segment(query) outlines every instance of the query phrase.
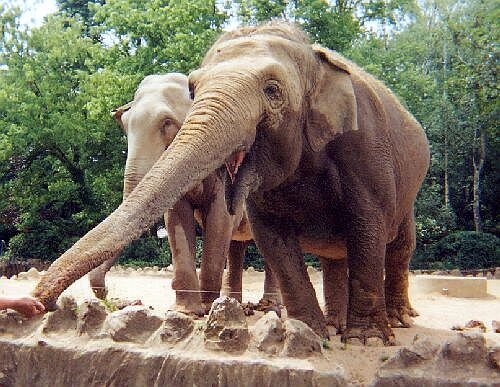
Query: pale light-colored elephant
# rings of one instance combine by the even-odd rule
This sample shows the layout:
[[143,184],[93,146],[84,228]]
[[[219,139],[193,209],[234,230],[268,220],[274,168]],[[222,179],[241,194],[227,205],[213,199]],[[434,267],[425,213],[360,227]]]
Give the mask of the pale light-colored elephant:
[[49,305],[76,279],[108,259],[155,221],[165,207],[171,207],[187,192],[225,163],[225,196],[230,213],[236,213],[245,202],[255,241],[277,278],[288,316],[302,320],[323,336],[328,336],[326,324],[307,273],[302,254],[307,246],[313,246],[325,260],[348,257],[349,289],[347,328],[342,337],[345,342],[353,341],[394,343],[394,337],[388,317],[403,321],[414,313],[408,298],[408,265],[415,243],[413,204],[429,165],[429,148],[424,131],[385,86],[339,54],[311,44],[303,32],[286,23],[272,23],[257,27],[245,27],[224,34],[207,53],[199,70],[190,74],[189,85],[194,101],[183,125],[171,145],[131,194],[109,217],[80,240],[54,263],[36,287],[34,294],[44,305]]
[[[242,265],[246,247],[252,238],[246,215],[242,210],[233,216],[228,213],[224,200],[224,188],[221,180],[216,173],[212,173],[189,191],[171,208],[166,210],[164,217],[168,232],[168,237],[172,253],[173,267],[172,287],[176,292],[176,302],[172,308],[186,313],[201,315],[207,312],[215,298],[219,297],[224,266],[228,257],[228,272],[225,292],[241,302],[241,281]],[[171,143],[181,126],[192,104],[189,93],[187,76],[177,73],[160,75],[148,75],[139,85],[133,101],[113,111],[112,114],[127,137],[128,150],[124,178],[124,187],[123,196],[125,200]],[[102,298],[106,297],[105,275],[115,261],[114,257],[89,273],[90,284],[97,297]],[[202,228],[204,239],[199,280],[195,266],[195,219]],[[266,276],[263,299],[277,303],[279,291],[271,274],[266,266]]]

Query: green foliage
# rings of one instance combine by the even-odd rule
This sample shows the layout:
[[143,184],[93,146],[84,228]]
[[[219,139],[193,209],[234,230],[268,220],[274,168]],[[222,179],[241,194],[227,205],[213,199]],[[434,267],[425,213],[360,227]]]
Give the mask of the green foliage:
[[447,236],[434,245],[431,251],[431,255],[429,258],[431,262],[441,262],[444,268],[475,269],[488,268],[500,266],[500,239],[494,235],[486,233],[482,233],[466,231],[460,231]]
[[[443,238],[459,230],[474,229],[473,206],[479,204],[485,231],[498,233],[498,101],[497,71],[498,67],[499,11],[496,2],[446,0],[417,2],[413,0],[369,1],[346,0],[331,2],[319,0],[282,1],[244,0],[223,3],[214,1],[160,0],[147,1],[117,0],[59,0],[60,11],[48,17],[40,27],[27,29],[19,25],[20,10],[0,3],[0,200],[0,238],[9,242],[8,256],[19,259],[36,258],[52,261],[116,208],[121,201],[123,172],[126,155],[126,140],[108,111],[131,100],[138,83],[145,75],[175,71],[188,73],[199,65],[207,49],[228,24],[228,11],[235,11],[230,27],[240,24],[255,24],[275,19],[285,19],[295,22],[308,32],[313,41],[342,52],[386,83],[423,125],[431,145],[431,167],[416,203],[417,249],[412,267],[466,265],[461,258],[435,259],[434,246]],[[168,264],[171,260],[167,243],[147,234],[122,254],[121,261],[135,265]],[[263,271],[263,261],[255,246],[250,246],[244,264]],[[457,251],[485,244],[475,237],[463,237]],[[484,164],[476,183],[473,177],[484,145]],[[203,240],[197,239],[196,259],[199,264]],[[319,266],[314,257],[306,256],[306,265]],[[484,264],[485,255],[480,255],[473,265]]]
[[119,258],[119,263],[134,267],[155,266],[167,266],[172,263],[171,252],[168,243],[162,241],[157,238],[146,233],[140,238],[132,242],[122,253]]

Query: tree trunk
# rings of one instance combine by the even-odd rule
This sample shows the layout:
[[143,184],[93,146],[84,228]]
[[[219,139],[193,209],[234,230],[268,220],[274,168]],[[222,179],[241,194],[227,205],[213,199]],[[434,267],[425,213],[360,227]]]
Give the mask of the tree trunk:
[[479,146],[474,148],[473,161],[474,170],[473,177],[473,214],[475,227],[475,231],[482,232],[483,230],[481,215],[480,211],[481,199],[481,175],[486,155],[486,137],[484,132],[480,128],[476,128],[475,135],[475,142],[479,141]]

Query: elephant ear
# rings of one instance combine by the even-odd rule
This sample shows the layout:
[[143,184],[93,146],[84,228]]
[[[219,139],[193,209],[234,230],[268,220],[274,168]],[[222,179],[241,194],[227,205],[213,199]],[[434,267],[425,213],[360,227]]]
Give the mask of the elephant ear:
[[313,151],[319,151],[338,134],[357,129],[357,103],[351,79],[351,67],[348,61],[336,53],[317,45],[313,45],[312,48],[319,64],[319,69],[316,83],[313,88],[310,98],[309,116],[306,125],[306,137]]
[[132,107],[133,103],[133,101],[115,109],[110,112],[111,116],[115,119],[121,128],[124,129],[124,126],[122,120],[122,115]]

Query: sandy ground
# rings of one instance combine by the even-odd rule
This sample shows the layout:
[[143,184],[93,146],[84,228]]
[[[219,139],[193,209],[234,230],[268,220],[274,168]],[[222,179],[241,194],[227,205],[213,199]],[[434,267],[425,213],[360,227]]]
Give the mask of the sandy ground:
[[[395,329],[397,341],[401,345],[409,345],[416,335],[424,335],[440,342],[457,333],[450,329],[454,324],[464,325],[470,320],[478,320],[483,322],[487,328],[485,335],[488,346],[500,346],[500,334],[492,332],[492,320],[500,320],[500,280],[488,280],[487,296],[479,299],[447,297],[437,293],[425,294],[416,287],[414,277],[410,282],[410,298],[414,307],[421,315],[414,320],[415,326],[408,329]],[[396,352],[399,347],[359,347],[351,346],[347,348],[341,344],[339,336],[333,336],[329,344],[329,349],[324,351],[325,356],[310,362],[318,370],[330,370],[333,364],[343,367],[355,384],[364,384],[371,379],[382,363]],[[145,305],[149,305],[159,312],[167,311],[174,301],[174,293],[171,288],[171,273],[146,275],[142,273],[112,273],[107,278],[110,297],[133,300],[140,299]],[[262,295],[264,274],[257,272],[245,272],[244,277],[244,290],[243,301],[257,302]],[[36,284],[36,280],[14,280],[0,279],[0,296],[19,296],[28,295]],[[70,294],[78,300],[93,297],[86,276],[69,287],[64,294]],[[319,299],[323,298],[321,273],[313,271],[311,277]],[[260,311],[254,316],[250,317],[248,322],[250,326],[260,317]],[[359,367],[359,360],[362,359],[363,366]]]
[[[463,325],[470,320],[478,320],[483,322],[489,330],[485,337],[500,346],[500,334],[492,334],[491,329],[492,320],[500,320],[500,280],[487,280],[487,298],[459,298],[444,296],[438,293],[426,294],[419,290],[411,276],[410,281],[410,298],[414,307],[421,315],[413,320],[416,326],[433,329],[449,331],[452,326],[458,324]],[[171,286],[171,273],[148,275],[133,272],[120,274],[111,272],[107,278],[109,297],[115,297],[132,300],[140,299],[145,305],[149,305],[160,312],[167,311],[174,301],[175,296]],[[258,302],[263,292],[263,272],[245,272],[243,282],[243,301]],[[0,279],[0,296],[6,296],[13,297],[27,295],[33,290],[36,284],[35,280],[14,280]],[[64,292],[63,295],[71,295],[80,300],[94,297],[88,285],[88,279],[83,277]],[[311,277],[321,305],[323,300],[322,277],[320,272],[313,272]]]

